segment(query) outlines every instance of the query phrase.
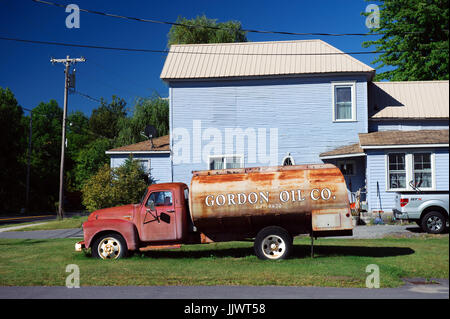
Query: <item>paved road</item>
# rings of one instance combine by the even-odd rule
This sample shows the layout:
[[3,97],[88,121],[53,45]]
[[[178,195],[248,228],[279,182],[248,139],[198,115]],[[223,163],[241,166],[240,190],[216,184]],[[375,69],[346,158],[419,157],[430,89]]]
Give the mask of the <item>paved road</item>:
[[42,221],[55,220],[57,215],[48,213],[48,214],[41,215],[37,216],[1,216],[0,219],[0,225],[8,225],[13,224],[17,225],[17,224],[34,222],[38,221]]
[[265,286],[153,286],[98,287],[67,288],[63,287],[0,287],[0,299],[69,299],[73,298],[80,299],[337,299],[449,299],[449,286],[448,279],[438,280],[439,284],[414,284],[410,282],[399,288],[382,288],[378,289],[358,288],[303,287]]
[[[15,225],[23,223],[28,223],[38,221],[45,221],[54,220],[57,218],[56,214],[51,212],[46,212],[48,213],[41,213],[40,215],[28,216],[24,215],[12,216],[8,216],[0,215],[0,225]],[[85,212],[73,211],[75,212],[65,212],[64,215],[65,217],[69,217],[81,215],[86,215],[89,213]]]
[[46,230],[36,231],[6,231],[0,232],[0,238],[13,239],[43,239],[66,238],[82,238],[83,234],[82,229],[75,228],[75,229]]

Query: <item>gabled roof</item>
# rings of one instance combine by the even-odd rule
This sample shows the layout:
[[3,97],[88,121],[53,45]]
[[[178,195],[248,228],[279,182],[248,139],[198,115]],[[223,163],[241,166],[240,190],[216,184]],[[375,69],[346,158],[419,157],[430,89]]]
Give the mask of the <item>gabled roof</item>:
[[171,45],[160,78],[166,81],[188,79],[235,78],[265,76],[289,76],[305,74],[350,73],[368,73],[371,79],[376,70],[321,40],[298,40],[296,41],[246,42],[236,43]]
[[327,159],[362,156],[365,155],[365,149],[411,148],[436,147],[448,147],[449,143],[449,130],[425,130],[403,131],[396,130],[394,131],[385,131],[366,133],[358,133],[360,142],[354,144],[341,146],[329,151],[321,153],[319,156],[322,160]]
[[404,131],[384,131],[368,133],[359,133],[360,145],[362,149],[373,148],[377,148],[391,146],[399,147],[400,146],[413,146],[449,145],[449,129],[446,130],[426,130]]
[[152,149],[150,140],[148,140],[141,142],[112,149],[106,151],[106,154],[119,154],[124,153],[122,154],[137,153],[153,153],[162,152],[166,153],[170,151],[170,144],[169,135],[167,135],[152,139],[154,147]]
[[371,119],[442,119],[449,118],[449,80],[445,81],[415,81],[393,82],[374,82],[369,84],[369,115]]
[[358,142],[354,144],[341,146],[335,149],[320,154],[319,156],[321,159],[334,158],[349,157],[360,156],[365,155],[364,151],[360,146]]

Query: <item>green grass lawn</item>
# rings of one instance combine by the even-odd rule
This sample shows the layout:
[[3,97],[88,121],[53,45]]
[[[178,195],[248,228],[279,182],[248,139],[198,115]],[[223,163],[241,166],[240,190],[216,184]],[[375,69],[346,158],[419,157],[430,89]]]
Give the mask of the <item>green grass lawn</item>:
[[421,277],[426,278],[448,278],[449,264],[449,235],[436,236],[424,235],[418,238],[392,238],[365,240],[359,239],[320,239],[316,241],[315,252],[316,258],[312,259],[310,255],[309,238],[297,238],[291,258],[279,261],[263,261],[256,258],[253,253],[253,242],[235,242],[185,246],[176,250],[154,251],[120,260],[99,260],[74,250],[75,239],[31,240],[0,240],[0,286],[28,286],[33,285],[54,286],[64,286],[67,275],[65,271],[67,264],[77,264],[80,269],[80,282],[81,286],[128,285],[274,285],[297,286],[365,287],[367,265],[374,264],[380,266],[380,287],[397,287],[403,284],[401,278]]

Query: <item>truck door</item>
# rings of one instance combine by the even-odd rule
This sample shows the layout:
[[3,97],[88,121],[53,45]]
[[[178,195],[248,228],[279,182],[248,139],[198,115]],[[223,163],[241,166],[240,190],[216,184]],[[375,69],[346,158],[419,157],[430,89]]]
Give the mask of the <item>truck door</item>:
[[146,202],[142,207],[141,216],[141,232],[140,236],[142,241],[169,241],[177,239],[176,226],[176,217],[172,191],[168,190],[163,191],[160,190],[151,192]]

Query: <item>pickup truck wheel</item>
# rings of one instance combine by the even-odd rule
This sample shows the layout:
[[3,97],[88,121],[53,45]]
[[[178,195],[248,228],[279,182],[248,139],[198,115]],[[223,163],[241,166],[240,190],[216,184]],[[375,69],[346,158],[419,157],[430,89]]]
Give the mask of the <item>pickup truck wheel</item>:
[[440,212],[436,211],[431,211],[424,216],[421,221],[421,225],[423,230],[428,233],[435,234],[439,234],[443,232],[445,230],[446,226],[446,220],[444,216]]
[[92,253],[93,257],[104,259],[119,259],[127,255],[127,246],[125,241],[121,235],[114,233],[106,234],[99,237],[95,240],[92,246]]
[[278,260],[287,258],[292,248],[292,237],[287,231],[280,227],[276,226],[270,226],[261,230],[257,235],[255,239],[254,246],[255,253],[258,258],[263,259]]

